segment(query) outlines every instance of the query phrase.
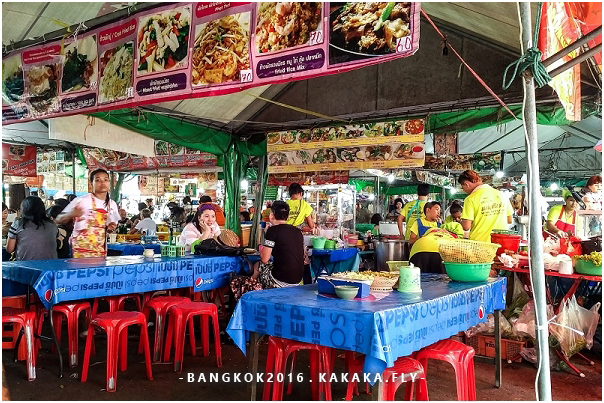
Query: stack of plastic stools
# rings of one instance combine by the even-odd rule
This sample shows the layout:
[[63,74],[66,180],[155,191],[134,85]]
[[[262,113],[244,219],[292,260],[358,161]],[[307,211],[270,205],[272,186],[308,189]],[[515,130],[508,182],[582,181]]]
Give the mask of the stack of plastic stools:
[[[156,314],[155,323],[155,337],[153,355],[153,362],[160,362],[164,337],[164,331],[168,309],[172,306],[179,303],[189,301],[189,299],[185,297],[171,296],[158,296],[147,301],[144,307],[143,312],[147,320],[149,321],[150,311],[154,310]],[[143,346],[141,342],[139,345],[139,354],[142,353]]]
[[[389,401],[394,401],[396,391],[400,385],[404,383],[406,385],[405,400],[412,401],[415,382],[421,382],[422,379],[425,379],[425,372],[421,363],[417,360],[410,357],[401,357],[395,361],[394,365],[384,370],[382,377],[384,383],[383,390],[383,396],[378,397],[380,400]],[[417,400],[428,401],[428,392],[420,387],[417,392]]]
[[[365,355],[360,355],[355,357],[355,353],[352,351],[345,351],[345,365],[348,375],[349,380],[345,399],[348,401],[352,400],[353,393],[358,396],[359,394],[358,386],[358,382],[355,382],[352,378],[354,374],[360,374],[359,380],[364,376],[362,375],[364,363]],[[366,394],[370,394],[369,388],[369,384],[365,382],[365,388]]]
[[[27,357],[26,362],[28,381],[32,381],[36,379],[36,365],[37,351],[35,339],[37,315],[35,311],[29,310],[22,308],[2,307],[2,324],[11,323],[20,325],[24,330],[27,353]],[[16,348],[18,345],[20,340],[18,338]]]
[[[87,322],[89,323],[91,315],[91,307],[89,302],[74,302],[72,303],[66,303],[58,304],[53,306],[53,322],[57,338],[58,344],[61,345],[63,314],[66,318],[68,327],[68,350],[70,367],[76,367],[78,363],[78,318],[82,312],[87,312]],[[54,344],[52,349],[55,350]]]
[[174,338],[175,349],[174,372],[182,372],[182,363],[184,358],[185,336],[187,324],[189,329],[189,338],[192,356],[196,356],[195,336],[193,322],[194,316],[201,316],[202,342],[204,356],[209,355],[209,331],[208,326],[209,318],[212,318],[214,334],[214,340],[216,352],[216,359],[218,368],[222,366],[222,360],[217,307],[213,304],[208,303],[187,301],[173,305],[169,308],[168,312],[170,316],[164,356],[164,361],[169,362],[172,344],[172,338]]
[[[434,359],[449,362],[455,370],[458,400],[476,400],[476,391],[473,359],[474,359],[475,352],[473,348],[455,340],[446,339],[437,342],[420,350],[414,357],[423,365],[427,376],[428,370],[428,359]],[[427,395],[427,381],[425,378],[420,381],[419,389]]]
[[[310,381],[311,393],[313,400],[321,400],[321,390],[325,390],[325,400],[332,400],[330,379],[332,371],[332,349],[328,347],[269,336],[269,345],[265,375],[265,380],[263,392],[263,400],[282,400],[283,394],[283,382],[285,379],[285,370],[288,357],[298,351],[303,350],[309,350],[310,356]],[[319,382],[319,373],[325,373],[325,377],[327,381],[323,384]],[[266,382],[268,374],[272,374],[272,382]],[[271,384],[272,386],[272,397],[271,394]]]
[[140,334],[143,344],[148,379],[153,381],[149,343],[147,328],[147,323],[144,314],[140,312],[120,311],[102,313],[92,319],[88,330],[81,382],[87,382],[89,365],[95,326],[99,328],[104,329],[107,335],[107,384],[106,391],[111,392],[116,391],[118,356],[121,371],[127,370],[127,339],[128,327],[132,325],[140,325]]

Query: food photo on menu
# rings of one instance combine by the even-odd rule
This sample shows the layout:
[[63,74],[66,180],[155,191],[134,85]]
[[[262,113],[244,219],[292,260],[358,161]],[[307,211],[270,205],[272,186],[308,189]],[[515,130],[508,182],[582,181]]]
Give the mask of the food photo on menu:
[[93,89],[96,85],[98,77],[97,43],[96,35],[91,35],[77,40],[64,48],[64,59],[62,71],[61,92],[64,93],[76,92],[89,89]]
[[25,89],[23,75],[23,68],[20,55],[16,55],[2,60],[2,92],[4,100],[9,103],[13,103],[21,100]]
[[107,50],[101,55],[100,64],[99,103],[107,103],[122,100],[128,97],[128,90],[133,87],[133,74],[134,46],[134,42],[127,42],[112,49]]

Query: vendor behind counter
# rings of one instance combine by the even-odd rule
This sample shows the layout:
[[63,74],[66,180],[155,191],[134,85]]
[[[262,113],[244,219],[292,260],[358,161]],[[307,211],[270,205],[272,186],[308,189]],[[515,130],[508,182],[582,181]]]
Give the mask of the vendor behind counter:
[[[546,223],[544,229],[550,233],[561,237],[576,236],[577,233],[581,233],[581,228],[579,228],[581,221],[577,219],[577,214],[578,204],[571,193],[565,190],[564,194],[565,204],[553,206],[549,211]],[[550,235],[544,232],[544,237],[548,237]]]

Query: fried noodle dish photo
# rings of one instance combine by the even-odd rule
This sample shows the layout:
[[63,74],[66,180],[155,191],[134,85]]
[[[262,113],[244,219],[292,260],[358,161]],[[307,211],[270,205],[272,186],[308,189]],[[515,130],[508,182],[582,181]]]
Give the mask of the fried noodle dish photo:
[[249,13],[234,16],[230,15],[207,23],[195,39],[193,54],[192,84],[197,85],[236,81],[240,80],[240,70],[250,69],[250,63],[248,42],[249,38]]
[[310,38],[310,33],[316,30],[321,22],[321,2],[262,2],[258,7],[258,14],[256,28],[256,46],[259,53],[266,53],[286,49],[307,43]]

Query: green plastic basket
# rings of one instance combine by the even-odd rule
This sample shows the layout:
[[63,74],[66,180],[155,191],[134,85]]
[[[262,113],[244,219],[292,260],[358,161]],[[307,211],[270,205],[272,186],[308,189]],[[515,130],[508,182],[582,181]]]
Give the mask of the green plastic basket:
[[452,280],[462,282],[484,282],[489,276],[491,268],[491,263],[477,263],[473,264],[465,263],[452,263],[444,262],[445,267],[447,274]]
[[575,265],[575,271],[580,274],[595,276],[602,276],[602,266],[596,266],[593,262],[584,260],[578,259]]

